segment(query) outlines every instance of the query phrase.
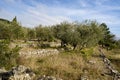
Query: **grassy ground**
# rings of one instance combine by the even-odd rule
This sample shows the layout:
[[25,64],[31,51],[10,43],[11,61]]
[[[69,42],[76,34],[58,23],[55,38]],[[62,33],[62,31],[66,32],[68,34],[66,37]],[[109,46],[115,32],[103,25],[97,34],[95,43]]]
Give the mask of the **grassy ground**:
[[[34,70],[34,72],[38,75],[36,76],[42,75],[46,75],[58,77],[63,79],[64,80],[80,80],[80,77],[86,75],[88,76],[90,80],[94,80],[98,79],[105,80],[109,80],[107,79],[111,80],[111,79],[107,77],[102,75],[104,70],[104,68],[103,63],[101,59],[97,57],[93,57],[89,55],[89,57],[84,56],[84,54],[82,54],[79,52],[75,52],[71,51],[73,52],[63,52],[58,55],[42,57],[33,57],[26,59],[25,60],[24,56],[19,58],[18,63],[19,63],[23,65],[28,66]],[[91,60],[96,62],[93,64],[87,62]]]
[[[88,80],[112,80],[112,78],[108,75],[106,75],[107,71],[105,66],[102,60],[99,56],[99,54],[98,47],[94,47],[90,48],[87,48],[83,49],[80,51],[72,51],[66,52],[60,48],[59,50],[61,50],[59,54],[57,55],[53,55],[41,57],[33,56],[34,57],[24,58],[26,57],[21,55],[17,60],[17,63],[25,66],[29,67],[36,73],[37,77],[43,75],[54,76],[60,78],[62,78],[64,80],[82,80],[80,79],[82,76],[86,76],[90,79]],[[104,50],[102,50],[105,54],[111,61],[120,72],[120,64],[117,63],[120,63],[120,51],[119,49],[115,50],[109,51],[102,49]],[[26,45],[24,46],[23,44],[23,48],[21,50],[25,52],[26,53],[31,50],[35,50],[39,49],[39,48],[27,46]],[[53,47],[50,47],[49,49],[53,49]],[[16,45],[14,44],[10,44],[14,46]],[[54,46],[55,49],[57,47],[55,46]],[[21,44],[23,43],[25,42],[21,42]],[[92,61],[94,63],[91,63]],[[54,42],[53,44],[55,44]],[[89,62],[90,60],[91,62]]]

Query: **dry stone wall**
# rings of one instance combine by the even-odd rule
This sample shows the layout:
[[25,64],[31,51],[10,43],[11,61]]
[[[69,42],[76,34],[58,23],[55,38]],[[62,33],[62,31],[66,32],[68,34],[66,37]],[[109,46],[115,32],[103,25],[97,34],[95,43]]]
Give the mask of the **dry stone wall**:
[[108,69],[110,73],[110,74],[113,78],[113,80],[120,80],[120,74],[112,65],[112,64],[108,58],[106,57],[101,49],[99,49],[100,53],[100,57],[102,58],[104,63],[106,67],[106,69]]
[[18,53],[22,56],[29,57],[38,56],[39,57],[44,56],[55,55],[56,55],[60,52],[56,49],[34,49],[36,50],[31,50],[21,51]]

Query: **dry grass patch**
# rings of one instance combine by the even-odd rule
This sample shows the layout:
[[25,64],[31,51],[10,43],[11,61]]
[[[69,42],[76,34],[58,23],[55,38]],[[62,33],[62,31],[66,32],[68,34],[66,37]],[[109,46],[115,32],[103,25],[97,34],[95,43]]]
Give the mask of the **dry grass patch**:
[[[101,73],[103,73],[104,69],[105,69],[103,65],[104,65],[101,59],[97,57],[92,57],[92,56],[90,57],[86,60],[83,56],[83,54],[76,52],[63,52],[65,53],[60,53],[57,55],[53,55],[41,57],[33,57],[26,59],[25,60],[22,56],[23,60],[21,59],[22,60],[21,63],[22,64],[29,67],[33,69],[36,74],[37,75],[39,76],[44,75],[53,76],[61,78],[64,80],[80,80],[80,78],[83,74],[84,76],[84,72],[85,70],[87,71],[87,75],[89,78],[91,80],[101,79],[101,80],[105,79],[103,80],[107,80],[109,79],[105,76],[102,76]],[[92,60],[96,62],[95,64],[91,64],[87,62],[90,60]]]
[[38,59],[37,63],[37,67],[38,66],[40,67],[35,70],[37,74],[42,75],[51,75],[62,78],[62,79],[67,80],[69,77],[69,80],[75,80],[79,79],[80,75],[82,72],[83,67],[84,63],[84,61],[82,57],[80,55],[76,54],[72,53],[74,54],[69,54],[61,53],[61,54],[53,56],[43,57]]

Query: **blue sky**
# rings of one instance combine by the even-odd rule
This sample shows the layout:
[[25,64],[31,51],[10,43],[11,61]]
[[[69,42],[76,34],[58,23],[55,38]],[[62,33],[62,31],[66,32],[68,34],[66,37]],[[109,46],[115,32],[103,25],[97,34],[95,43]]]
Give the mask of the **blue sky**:
[[40,24],[45,25],[51,25],[59,23],[65,21],[70,21],[68,22],[76,21],[80,21],[80,22],[87,19],[93,20],[97,20],[97,22],[101,23],[103,22],[107,24],[113,34],[114,34],[118,37],[120,37],[120,0],[1,0],[0,3],[0,18],[4,18],[10,20],[12,20],[16,15],[18,19],[18,20],[23,26],[32,27],[36,26]]

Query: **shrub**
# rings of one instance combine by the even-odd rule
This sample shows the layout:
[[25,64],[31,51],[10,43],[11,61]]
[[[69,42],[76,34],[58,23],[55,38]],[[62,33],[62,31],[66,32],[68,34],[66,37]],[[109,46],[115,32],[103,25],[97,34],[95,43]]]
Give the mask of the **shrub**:
[[87,49],[82,49],[81,52],[84,58],[86,58],[86,59],[90,57],[91,55],[92,57],[93,52],[93,48],[85,48]]
[[10,41],[6,40],[1,40],[0,43],[0,66],[2,67],[6,67],[4,68],[8,69],[16,65],[17,64],[16,59],[17,59],[19,54],[18,55],[18,51],[21,49],[17,46],[15,48],[11,49],[9,47]]

